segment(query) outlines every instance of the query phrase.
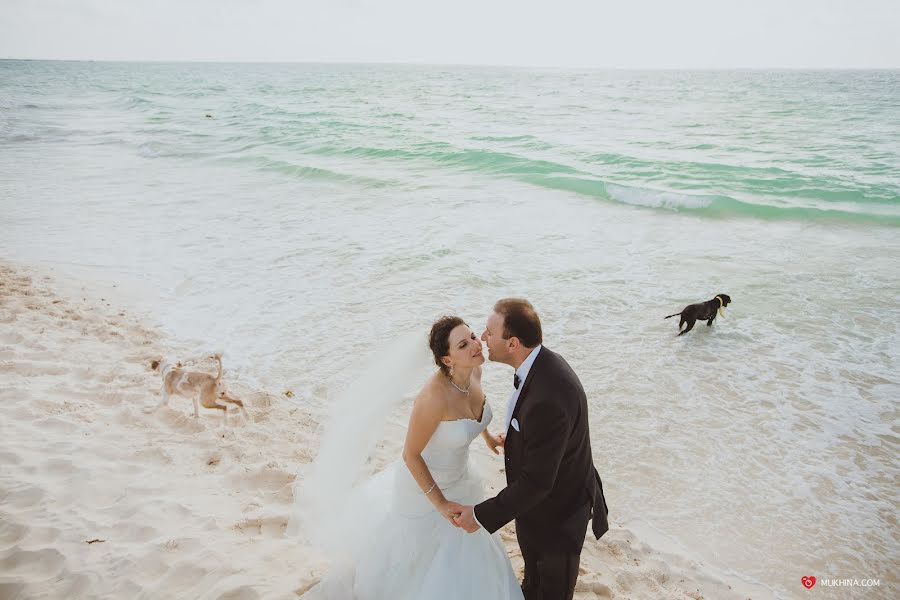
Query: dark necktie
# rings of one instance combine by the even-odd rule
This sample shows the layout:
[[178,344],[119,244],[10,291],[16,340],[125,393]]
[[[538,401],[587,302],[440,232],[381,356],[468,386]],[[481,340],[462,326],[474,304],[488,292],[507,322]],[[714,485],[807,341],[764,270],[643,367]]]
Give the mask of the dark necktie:
[[517,373],[514,373],[513,386],[517,389],[519,388],[521,381]]

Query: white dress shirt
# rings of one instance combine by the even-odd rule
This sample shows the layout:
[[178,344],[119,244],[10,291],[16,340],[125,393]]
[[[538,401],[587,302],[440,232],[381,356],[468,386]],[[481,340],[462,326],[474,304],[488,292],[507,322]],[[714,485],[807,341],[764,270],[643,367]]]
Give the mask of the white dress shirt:
[[[520,382],[518,388],[514,390],[508,401],[506,415],[504,431],[508,431],[512,419],[512,415],[515,409],[520,393],[524,386],[526,379],[537,356],[542,346],[539,345],[533,349],[520,366],[516,369],[515,373],[519,376]],[[483,528],[475,515],[473,514],[474,520],[479,526]]]
[[542,347],[540,344],[533,349],[520,366],[516,369],[515,374],[518,375],[520,382],[518,388],[514,390],[508,401],[505,422],[504,432],[508,432],[513,414],[515,410],[520,393],[524,386],[526,379],[537,356]]

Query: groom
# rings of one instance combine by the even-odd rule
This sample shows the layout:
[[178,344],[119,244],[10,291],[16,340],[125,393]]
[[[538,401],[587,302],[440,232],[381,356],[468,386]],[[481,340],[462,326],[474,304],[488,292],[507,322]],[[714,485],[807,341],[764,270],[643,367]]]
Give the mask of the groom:
[[471,534],[481,527],[492,533],[515,518],[517,537],[526,564],[522,589],[525,600],[560,600],[573,598],[588,521],[593,519],[592,532],[598,540],[608,529],[607,509],[599,475],[593,465],[589,433],[586,395],[577,376],[563,358],[542,346],[542,332],[540,320],[532,305],[525,299],[503,299],[497,302],[482,337],[488,348],[490,360],[508,364],[515,369],[512,394],[506,412],[506,438],[504,447],[507,487],[496,496],[475,506],[455,505],[456,523]]

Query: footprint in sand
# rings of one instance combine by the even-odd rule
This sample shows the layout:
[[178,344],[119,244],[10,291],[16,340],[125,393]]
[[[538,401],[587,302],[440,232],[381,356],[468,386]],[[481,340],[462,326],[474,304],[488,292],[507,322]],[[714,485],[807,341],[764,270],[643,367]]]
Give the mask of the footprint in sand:
[[267,465],[245,473],[236,474],[229,477],[229,483],[239,489],[248,489],[278,491],[295,480],[296,475],[273,465]]
[[27,546],[32,547],[37,545],[42,546],[54,546],[57,541],[60,537],[61,533],[59,529],[55,527],[39,526],[34,526],[30,527],[26,527],[27,533]]
[[[162,407],[156,410],[155,405],[144,407],[144,411],[148,414],[155,415],[157,420],[162,423],[181,433],[188,434],[194,434],[202,432],[207,428],[202,418],[203,414],[201,412],[201,417],[194,418],[192,412],[186,413],[178,409],[170,407]],[[174,398],[172,404],[177,403]]]
[[24,550],[15,545],[7,556],[0,560],[0,572],[15,577],[20,577],[28,581],[39,581],[46,580],[58,575],[65,565],[66,559],[58,550],[49,548],[37,550]]
[[158,537],[159,531],[152,527],[124,521],[116,524],[112,529],[115,539],[130,543],[146,543]]
[[164,550],[166,552],[181,552],[187,555],[193,555],[202,550],[207,544],[201,540],[194,538],[178,538],[176,539],[169,539],[158,546],[160,550]]
[[26,589],[27,586],[21,582],[0,582],[0,598],[16,599],[21,598],[27,598]]
[[159,589],[174,589],[182,591],[185,597],[200,597],[197,593],[191,594],[192,587],[202,583],[204,578],[209,575],[209,570],[197,564],[195,559],[186,559],[173,564],[159,584]]
[[56,376],[61,376],[69,373],[69,369],[50,362],[11,361],[3,363],[0,371],[14,373],[20,376],[29,377]]
[[576,585],[576,592],[581,593],[590,593],[600,598],[612,598],[612,591],[607,585],[599,581],[587,579],[585,579],[585,569],[581,568],[580,570],[579,579]]
[[72,375],[76,378],[83,381],[87,381],[95,379],[97,373],[91,368],[77,368],[72,370]]
[[26,361],[47,363],[57,360],[57,355],[51,352],[45,350],[43,351],[38,351],[26,352],[20,357]]
[[0,342],[5,344],[14,345],[19,344],[23,342],[25,338],[20,334],[14,331],[6,331],[0,335]]
[[4,517],[0,522],[0,549],[5,550],[21,541],[29,533],[29,528],[21,524],[11,522]]
[[0,450],[0,464],[9,465],[17,465],[21,463],[21,458],[15,453],[4,450]]
[[53,458],[44,462],[44,472],[51,475],[69,476],[76,472],[78,469],[73,462],[67,459]]
[[48,347],[34,339],[29,339],[25,341],[24,346],[32,350],[39,351],[48,351]]
[[[52,431],[62,433],[70,434],[75,432],[81,430],[80,426],[67,420],[57,417],[51,416],[43,419],[35,420],[34,424],[37,429],[44,431]],[[71,406],[54,404],[53,407],[61,412],[72,412]]]
[[249,586],[240,586],[240,587],[224,592],[217,597],[217,600],[257,600],[260,596],[254,589]]
[[14,489],[8,492],[4,500],[4,504],[17,508],[32,508],[45,496],[45,492],[40,488],[32,486],[23,486],[18,489]]
[[132,454],[133,459],[138,463],[136,464],[143,466],[155,464],[164,466],[173,464],[173,459],[169,452],[163,448],[156,446],[151,446],[135,450]]
[[288,523],[288,517],[284,515],[274,515],[270,516],[257,517],[245,519],[234,524],[233,528],[245,534],[253,536],[278,537],[283,537]]

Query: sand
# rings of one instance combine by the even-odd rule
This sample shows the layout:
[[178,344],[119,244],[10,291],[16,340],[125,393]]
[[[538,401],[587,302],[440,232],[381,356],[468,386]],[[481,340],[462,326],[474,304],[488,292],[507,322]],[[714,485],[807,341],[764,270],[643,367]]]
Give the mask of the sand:
[[[174,397],[169,407],[146,413],[160,401],[160,376],[150,368],[152,360],[178,352],[179,344],[148,325],[150,320],[87,286],[63,285],[58,275],[43,268],[0,262],[0,566],[0,599],[55,598],[208,598],[212,599],[301,598],[330,566],[320,550],[285,534],[293,498],[292,490],[315,459],[323,415],[287,396],[275,381],[267,391],[229,382],[230,390],[246,403],[249,420],[232,410],[224,427],[219,412],[202,409],[196,420],[190,400]],[[653,548],[612,516],[611,531],[599,541],[587,539],[575,598],[688,599],[746,599],[749,595],[685,556]],[[501,534],[521,578],[522,560],[510,525]],[[495,463],[481,462],[491,487],[498,490],[504,480]],[[398,444],[380,444],[374,465],[390,462]],[[197,359],[196,368],[213,372],[213,361]],[[488,461],[486,451],[475,453],[475,461]]]

